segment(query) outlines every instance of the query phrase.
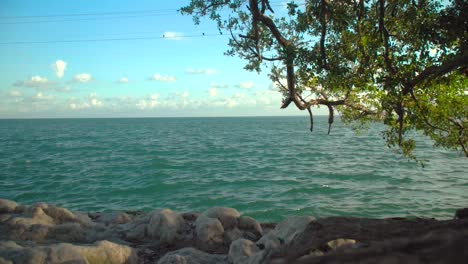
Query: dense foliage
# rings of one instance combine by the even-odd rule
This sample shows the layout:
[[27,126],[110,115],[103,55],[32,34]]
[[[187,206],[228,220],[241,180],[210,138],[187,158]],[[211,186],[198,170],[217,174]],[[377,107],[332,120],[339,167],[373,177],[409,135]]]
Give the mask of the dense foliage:
[[410,156],[415,146],[413,138],[415,129],[421,131],[434,141],[435,145],[460,150],[468,156],[467,144],[468,138],[468,3],[463,0],[448,2],[433,0],[311,0],[287,3],[287,12],[276,2],[265,0],[191,0],[189,5],[181,9],[181,13],[192,15],[197,25],[205,16],[216,21],[220,31],[229,32],[231,37],[227,54],[238,56],[246,60],[246,69],[259,72],[267,67],[270,71],[269,75],[283,95],[282,109],[293,103],[299,110],[308,110],[313,130],[313,107],[322,105],[328,108],[330,127],[336,110],[345,122],[361,126],[372,121],[381,121],[387,126],[384,135],[388,146],[397,146],[405,155]]

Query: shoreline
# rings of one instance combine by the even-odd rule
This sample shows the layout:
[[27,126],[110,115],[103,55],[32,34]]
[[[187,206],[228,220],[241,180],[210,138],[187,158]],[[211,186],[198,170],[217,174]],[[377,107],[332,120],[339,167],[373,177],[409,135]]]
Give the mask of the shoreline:
[[437,220],[433,218],[388,218],[380,219],[345,217],[331,217],[316,219],[311,216],[292,216],[279,223],[260,223],[251,217],[243,216],[234,208],[213,207],[203,212],[189,212],[181,213],[166,209],[150,211],[77,212],[45,203],[38,203],[30,206],[20,205],[13,201],[0,199],[0,264],[13,263],[156,263],[160,264],[177,263],[183,264],[220,263],[240,264],[245,263],[439,263],[464,263],[468,257],[468,214],[466,210],[458,210],[455,218],[451,220]]

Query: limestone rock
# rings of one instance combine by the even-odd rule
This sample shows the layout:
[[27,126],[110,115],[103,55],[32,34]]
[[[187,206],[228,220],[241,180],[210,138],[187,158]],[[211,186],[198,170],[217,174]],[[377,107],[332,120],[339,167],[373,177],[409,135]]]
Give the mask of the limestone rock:
[[315,220],[315,218],[308,216],[293,216],[278,224],[273,232],[277,237],[285,242],[285,244],[289,244],[293,239],[297,235],[303,232],[307,228],[308,224]]
[[341,238],[333,240],[332,240],[326,243],[326,249],[329,250],[336,250],[340,248],[349,247],[354,246],[352,245],[356,244],[356,240],[350,239],[346,239]]
[[87,238],[87,234],[85,230],[77,223],[66,223],[64,224],[58,225],[51,228],[50,229],[47,235],[47,239],[49,240],[65,242],[86,242]]
[[195,222],[196,230],[196,235],[199,241],[205,243],[212,244],[223,243],[223,238],[224,230],[223,226],[219,220],[215,218],[210,218],[203,215],[199,216]]
[[0,214],[9,213],[14,213],[17,206],[17,203],[13,201],[5,199],[0,199]]
[[173,244],[176,240],[181,239],[181,234],[184,228],[185,223],[181,215],[169,209],[163,209],[152,213],[150,219],[149,223],[147,227],[147,234],[152,238],[159,239],[161,243]]
[[264,235],[261,239],[256,242],[256,245],[261,249],[265,249],[269,251],[273,249],[275,249],[280,248],[281,244],[281,242],[272,231]]
[[225,231],[224,236],[225,239],[228,244],[229,244],[232,242],[241,238],[243,238],[244,233],[240,230],[237,228],[236,228],[229,230]]
[[193,248],[185,248],[170,252],[166,254],[166,255],[157,262],[157,264],[221,264],[225,263],[225,264],[229,263],[228,257],[225,255],[219,255],[209,254]]
[[223,207],[214,207],[209,209],[202,213],[202,215],[211,218],[215,218],[219,220],[223,226],[224,229],[229,229],[233,228],[237,225],[240,214],[236,209]]
[[229,250],[229,257],[233,264],[256,264],[261,262],[262,258],[262,253],[259,248],[255,244],[255,243],[249,240],[243,239],[239,239],[231,243]]
[[13,217],[8,220],[6,224],[13,225],[22,225],[26,226],[39,225],[50,226],[54,225],[54,219],[49,216],[45,213],[41,207],[36,207],[32,209],[31,209],[30,213],[22,216]]
[[72,212],[65,208],[57,207],[53,206],[49,206],[43,209],[43,211],[49,216],[54,219],[55,223],[59,224],[67,222],[72,222],[76,221],[76,217],[75,216]]
[[124,224],[129,222],[132,220],[130,216],[126,213],[122,212],[110,212],[106,213],[102,213],[97,219],[98,222],[101,222],[107,224],[105,225],[114,224]]
[[29,248],[15,248],[11,247],[6,249],[0,249],[0,255],[6,261],[12,261],[13,263],[38,264],[46,264],[71,263],[76,264],[80,263],[87,264],[99,264],[103,263],[114,264],[130,264],[137,263],[137,256],[135,251],[129,247],[116,244],[106,241],[100,241],[93,245],[83,246],[79,246],[66,243],[55,244],[53,245]]
[[239,221],[238,228],[242,230],[247,234],[251,234],[253,240],[257,240],[263,235],[263,231],[262,227],[259,222],[253,218],[249,216],[240,216]]

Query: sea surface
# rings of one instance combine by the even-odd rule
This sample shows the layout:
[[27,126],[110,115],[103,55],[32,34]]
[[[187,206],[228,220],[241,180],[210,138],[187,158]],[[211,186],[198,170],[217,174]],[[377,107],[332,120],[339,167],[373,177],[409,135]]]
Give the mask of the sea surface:
[[422,217],[451,218],[457,208],[468,207],[468,159],[454,151],[433,148],[429,141],[421,138],[416,156],[426,161],[424,168],[418,163],[407,159],[387,148],[380,133],[382,126],[374,125],[368,132],[358,135],[338,122],[332,129],[331,135],[327,135],[326,117],[317,117],[314,133],[308,131],[308,117],[233,117],[229,118],[180,118],[0,120],[0,197],[27,204],[43,201],[76,210],[87,211],[172,209],[179,211],[199,211],[215,206],[232,207],[261,221],[279,221],[290,215],[334,216],[385,217]]

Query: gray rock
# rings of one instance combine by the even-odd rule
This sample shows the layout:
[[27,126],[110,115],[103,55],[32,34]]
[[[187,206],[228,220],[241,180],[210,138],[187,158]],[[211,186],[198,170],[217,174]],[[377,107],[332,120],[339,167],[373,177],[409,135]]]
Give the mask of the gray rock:
[[234,241],[238,239],[243,238],[244,233],[240,230],[237,228],[236,228],[229,230],[225,231],[224,236],[225,239],[228,244],[229,244]]
[[233,264],[256,264],[261,263],[262,259],[263,259],[263,255],[260,249],[256,246],[254,242],[244,239],[239,239],[231,243],[229,250],[229,257]]
[[219,220],[223,226],[224,229],[230,229],[236,227],[238,223],[238,218],[240,217],[240,213],[235,209],[231,208],[219,207],[213,207],[203,212],[202,215],[211,218],[215,218]]
[[58,207],[52,206],[48,206],[44,208],[43,209],[43,210],[46,214],[52,218],[53,218],[55,223],[59,224],[67,222],[74,222],[77,220],[75,215],[72,212],[65,208]]
[[71,263],[76,264],[80,263],[87,264],[99,264],[103,263],[112,264],[130,264],[137,263],[137,257],[136,253],[132,248],[112,243],[108,241],[101,241],[91,245],[80,246],[64,243],[50,245],[30,248],[22,247],[12,247],[4,249],[0,248],[0,254],[5,261],[10,261],[14,263],[37,264],[48,264]]
[[216,244],[223,243],[223,238],[224,230],[223,226],[219,220],[215,218],[210,218],[203,215],[199,216],[195,222],[196,230],[196,235],[199,241],[203,243]]
[[274,235],[285,242],[285,244],[289,244],[293,240],[295,236],[305,231],[305,230],[310,223],[316,219],[310,216],[292,216],[277,225],[274,231]]
[[181,233],[183,232],[185,223],[181,215],[169,209],[164,209],[162,210],[154,211],[150,217],[149,223],[147,227],[147,234],[152,238],[159,239],[161,243],[169,244],[173,244],[176,240],[182,239]]
[[272,231],[264,235],[261,239],[256,242],[257,246],[262,249],[267,249],[265,250],[270,251],[274,249],[280,248],[281,244],[281,242]]
[[221,264],[225,263],[225,264],[229,263],[229,258],[225,255],[221,255],[209,254],[193,248],[184,248],[168,253],[157,262],[157,264]]
[[246,232],[248,232],[254,235],[254,240],[256,240],[262,236],[263,232],[263,230],[260,224],[254,218],[246,216],[241,216],[238,220],[238,228]]
[[98,217],[96,221],[101,222],[107,225],[112,224],[114,225],[119,224],[124,224],[129,222],[132,220],[130,216],[127,213],[115,211],[113,212],[103,213]]
[[356,240],[351,239],[347,239],[339,238],[338,239],[332,240],[326,243],[326,246],[328,250],[336,250],[341,248],[350,247],[351,247],[356,244]]
[[14,213],[17,206],[17,203],[13,201],[5,199],[0,199],[0,214],[9,213]]

